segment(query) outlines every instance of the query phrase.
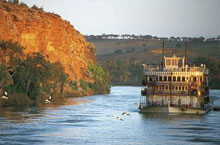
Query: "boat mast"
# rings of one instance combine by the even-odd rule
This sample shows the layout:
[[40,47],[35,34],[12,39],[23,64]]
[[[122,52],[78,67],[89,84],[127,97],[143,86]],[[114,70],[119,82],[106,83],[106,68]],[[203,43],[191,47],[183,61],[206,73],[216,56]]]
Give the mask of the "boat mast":
[[164,68],[164,49],[165,43],[163,39],[162,50],[162,59],[161,57],[162,61],[161,64],[162,68],[162,72]]
[[188,44],[189,43],[185,42],[185,65],[187,65],[187,50]]

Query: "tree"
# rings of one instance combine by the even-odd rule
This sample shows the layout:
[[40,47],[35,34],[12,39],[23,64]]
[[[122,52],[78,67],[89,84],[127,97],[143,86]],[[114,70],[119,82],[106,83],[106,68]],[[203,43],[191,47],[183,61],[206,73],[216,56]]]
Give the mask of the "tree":
[[113,52],[116,54],[121,54],[122,52],[122,50],[120,49],[116,50]]
[[180,42],[179,44],[178,42],[176,45],[177,48],[180,48],[181,46]]
[[5,65],[1,64],[0,65],[0,87],[1,89],[7,80],[7,69]]
[[8,40],[10,41],[0,41],[0,53],[1,57],[0,58],[0,62],[2,63],[10,69],[12,70],[10,71],[14,71],[14,69],[18,64],[21,59],[23,59],[24,55],[22,49],[23,51],[23,47],[22,47],[16,42],[12,42],[12,40]]
[[[88,67],[90,72],[92,73],[94,80],[94,82],[88,84],[90,88],[91,88],[98,93],[103,93],[101,92],[109,93],[110,78],[109,73],[104,71],[101,67],[90,62]],[[80,84],[86,88],[87,88],[87,84],[86,86],[85,82],[81,81]]]
[[199,39],[200,41],[204,41],[205,39],[205,38],[201,36],[200,38],[199,36]]

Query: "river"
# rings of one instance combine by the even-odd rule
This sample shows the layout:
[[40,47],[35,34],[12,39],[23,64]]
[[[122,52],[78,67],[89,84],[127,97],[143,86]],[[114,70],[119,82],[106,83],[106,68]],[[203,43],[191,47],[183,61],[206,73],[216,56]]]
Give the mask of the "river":
[[[121,86],[119,87],[112,87],[110,94],[67,99],[66,103],[64,105],[54,106],[49,106],[45,108],[39,108],[35,107],[29,108],[1,108],[0,113],[0,144],[9,145],[15,144],[18,145],[23,144],[32,145],[36,144],[45,145],[73,144],[82,145],[88,144],[101,145],[157,145],[174,144],[183,145],[205,145],[209,144],[218,145],[220,144],[220,112],[216,112],[212,111],[203,116],[193,115],[142,114],[138,112],[136,103],[139,103],[140,87],[129,87]],[[220,105],[220,90],[211,90],[210,93],[214,100],[215,105]],[[130,114],[130,116],[121,116],[122,112],[126,112]],[[111,116],[118,116],[123,119],[122,121]]]

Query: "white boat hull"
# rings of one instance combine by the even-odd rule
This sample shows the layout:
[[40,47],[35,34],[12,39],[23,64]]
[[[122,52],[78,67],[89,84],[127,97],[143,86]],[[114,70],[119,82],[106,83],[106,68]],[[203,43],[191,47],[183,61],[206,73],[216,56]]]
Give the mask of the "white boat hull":
[[185,114],[204,114],[211,110],[211,108],[200,109],[198,108],[190,108],[174,107],[170,106],[164,107],[158,106],[160,107],[156,106],[146,106],[148,107],[143,107],[139,108],[141,113],[170,113]]

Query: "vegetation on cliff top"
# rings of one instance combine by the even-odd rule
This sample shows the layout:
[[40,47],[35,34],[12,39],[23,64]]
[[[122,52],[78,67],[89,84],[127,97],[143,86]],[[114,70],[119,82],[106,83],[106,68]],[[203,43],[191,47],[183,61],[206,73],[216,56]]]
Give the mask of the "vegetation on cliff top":
[[0,61],[0,90],[7,91],[9,95],[8,100],[0,99],[0,106],[26,105],[39,103],[44,103],[44,100],[52,95],[54,100],[62,100],[66,95],[65,88],[70,88],[78,90],[87,91],[93,91],[93,94],[102,93],[108,93],[109,89],[108,80],[106,74],[100,67],[93,64],[89,64],[89,68],[94,78],[94,83],[83,82],[88,85],[88,88],[81,86],[76,85],[79,83],[77,81],[73,83],[65,72],[63,67],[59,62],[55,63],[50,62],[45,58],[44,54],[38,53],[34,53],[31,55],[25,55],[23,52],[23,48],[16,43],[14,43],[11,41],[0,41],[0,52],[1,56]]

